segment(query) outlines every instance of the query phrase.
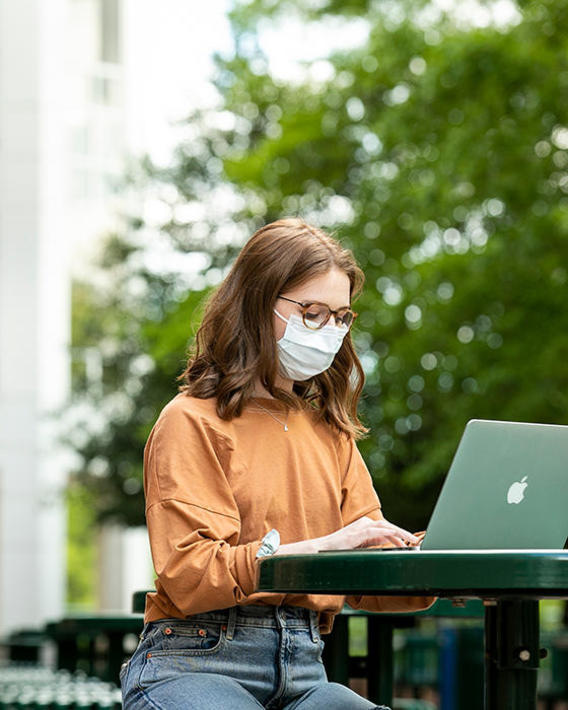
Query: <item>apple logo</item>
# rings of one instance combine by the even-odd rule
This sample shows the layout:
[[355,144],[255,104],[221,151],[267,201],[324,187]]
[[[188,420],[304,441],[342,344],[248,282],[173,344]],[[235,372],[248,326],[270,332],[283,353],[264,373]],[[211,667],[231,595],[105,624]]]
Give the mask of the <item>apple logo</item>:
[[526,483],[527,477],[528,476],[524,476],[520,481],[515,482],[509,487],[507,495],[507,502],[510,504],[519,504],[523,500],[525,488],[527,487],[528,483]]

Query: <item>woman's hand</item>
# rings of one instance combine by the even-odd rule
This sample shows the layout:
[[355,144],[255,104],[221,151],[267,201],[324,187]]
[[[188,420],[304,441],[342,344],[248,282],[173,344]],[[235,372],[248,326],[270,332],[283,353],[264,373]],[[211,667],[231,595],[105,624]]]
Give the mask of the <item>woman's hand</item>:
[[313,553],[322,550],[354,549],[364,547],[383,545],[393,547],[404,547],[408,544],[415,545],[419,543],[419,539],[407,531],[383,519],[377,521],[365,516],[326,536],[300,542],[282,545],[275,554],[298,554]]
[[373,520],[365,516],[329,535],[319,539],[324,545],[319,548],[320,550],[349,549],[383,545],[391,547],[404,547],[408,544],[416,544],[420,541],[409,532],[391,523],[385,519],[379,520]]

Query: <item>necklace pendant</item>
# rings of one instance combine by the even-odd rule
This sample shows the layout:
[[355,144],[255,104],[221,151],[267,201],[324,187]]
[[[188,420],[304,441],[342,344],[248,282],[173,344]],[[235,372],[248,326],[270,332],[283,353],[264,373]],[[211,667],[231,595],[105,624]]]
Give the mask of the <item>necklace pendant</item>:
[[287,432],[288,432],[288,427],[286,423],[284,426],[284,431]]

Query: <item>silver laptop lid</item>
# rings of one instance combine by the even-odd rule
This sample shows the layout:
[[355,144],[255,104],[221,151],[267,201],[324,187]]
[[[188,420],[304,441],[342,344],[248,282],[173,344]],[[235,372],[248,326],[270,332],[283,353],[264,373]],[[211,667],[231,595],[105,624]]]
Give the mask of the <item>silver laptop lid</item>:
[[568,538],[568,426],[479,420],[471,420],[467,425],[435,507],[421,548],[425,550],[450,549],[563,549]]

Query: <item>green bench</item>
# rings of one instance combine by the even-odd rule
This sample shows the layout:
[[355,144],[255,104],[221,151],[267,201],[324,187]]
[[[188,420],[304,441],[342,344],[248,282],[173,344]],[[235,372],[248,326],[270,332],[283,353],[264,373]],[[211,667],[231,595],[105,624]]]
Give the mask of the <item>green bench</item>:
[[421,689],[426,688],[437,689],[439,682],[440,648],[437,632],[425,631],[417,629],[409,629],[399,633],[395,632],[394,643],[394,685],[398,688],[408,689],[415,698],[419,698]]
[[397,698],[393,700],[393,710],[437,710],[437,707],[430,701],[419,699]]
[[[388,688],[389,675],[398,692],[408,690],[417,695],[424,687],[438,690],[441,710],[479,710],[483,705],[484,632],[481,622],[485,610],[481,601],[471,601],[464,606],[453,607],[449,601],[440,599],[431,609],[416,614],[416,618],[427,617],[437,620],[435,630],[416,629],[406,615],[377,615],[345,608],[336,618],[334,629],[326,641],[327,667],[329,678],[345,684],[352,678],[366,677],[369,697],[377,703]],[[568,632],[542,633],[541,646],[547,650],[547,656],[542,662],[542,669],[539,673],[538,693],[547,710],[554,710],[558,702],[568,702]],[[351,655],[349,626],[358,616],[367,626],[367,653],[360,656]],[[388,654],[390,639],[393,643],[394,653]],[[389,659],[394,659],[394,667],[389,671]],[[394,707],[405,700],[394,698]],[[466,623],[455,624],[460,619]]]
[[[46,625],[45,634],[55,643],[57,650],[57,668],[73,671],[81,670],[90,676],[95,676],[105,681],[118,683],[120,667],[124,661],[132,652],[138,637],[144,627],[142,614],[118,615],[80,615],[64,618]],[[129,635],[134,637],[130,649],[124,646]]]
[[554,634],[542,632],[541,636],[542,644],[548,651],[548,655],[541,663],[541,670],[539,671],[538,694],[543,701],[547,710],[554,710],[555,704],[559,701],[568,701],[568,634],[565,630]]
[[11,633],[0,642],[0,646],[3,650],[3,656],[11,661],[39,663],[41,652],[45,645],[46,637],[44,631],[33,629],[21,629]]
[[[461,665],[459,660],[452,665],[447,660],[467,646],[471,638],[464,642],[462,637],[469,634],[465,629],[448,631],[445,645],[441,644],[440,629],[428,632],[414,630],[418,618],[465,620],[482,620],[484,615],[483,603],[475,599],[456,606],[450,600],[440,599],[430,609],[414,613],[378,614],[346,608],[336,617],[333,630],[327,638],[324,659],[329,679],[347,685],[350,678],[365,678],[367,683],[367,696],[374,702],[380,703],[381,698],[392,697],[394,681],[399,686],[409,687],[417,694],[420,687],[436,688],[444,697],[446,709],[477,710],[483,706],[483,630],[481,626],[477,629],[476,649],[473,653],[477,666],[469,669],[469,677],[460,683],[455,679]],[[364,656],[350,655],[350,619],[361,618],[365,620],[367,642]],[[402,640],[393,654],[393,645],[395,630],[400,630],[396,637]]]

